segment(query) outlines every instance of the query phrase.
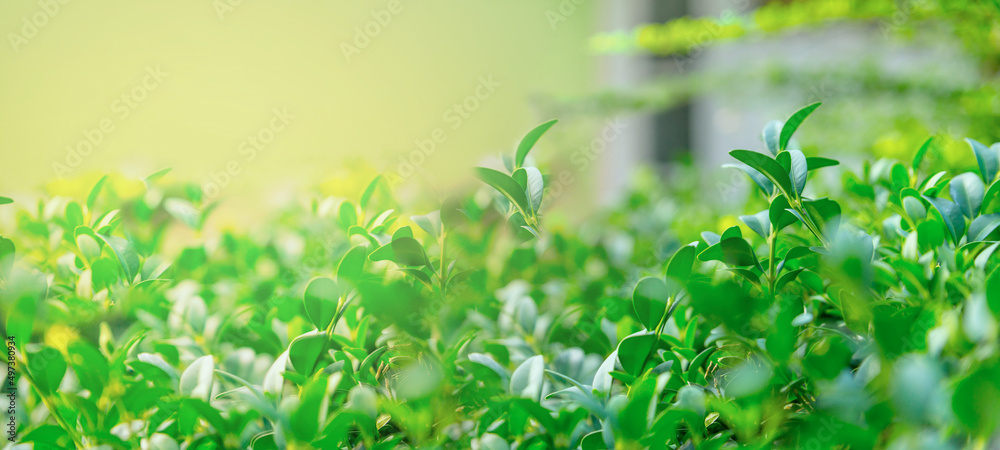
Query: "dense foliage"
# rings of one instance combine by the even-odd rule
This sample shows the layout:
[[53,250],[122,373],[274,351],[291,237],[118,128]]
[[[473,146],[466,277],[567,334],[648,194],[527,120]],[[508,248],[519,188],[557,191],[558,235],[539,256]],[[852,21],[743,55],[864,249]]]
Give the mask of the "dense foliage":
[[[85,199],[53,198],[17,211],[16,232],[0,240],[0,296],[7,334],[17,348],[17,438],[38,448],[484,448],[861,448],[983,448],[1000,446],[1000,356],[997,351],[999,309],[1000,147],[967,140],[980,171],[953,175],[927,166],[924,156],[939,150],[930,139],[907,162],[879,159],[853,171],[798,145],[793,135],[817,103],[763,129],[764,151],[733,150],[734,168],[749,176],[755,189],[739,222],[725,227],[719,213],[651,187],[635,194],[605,221],[574,229],[548,228],[542,215],[554,179],[532,165],[529,151],[555,121],[531,130],[500,170],[476,168],[482,189],[444,200],[432,213],[407,217],[380,176],[353,199],[325,197],[244,231],[202,230],[213,205],[195,189],[162,183],[162,172],[135,182],[103,178]],[[824,189],[815,171],[842,172],[842,183]],[[713,227],[688,244],[692,223]]]

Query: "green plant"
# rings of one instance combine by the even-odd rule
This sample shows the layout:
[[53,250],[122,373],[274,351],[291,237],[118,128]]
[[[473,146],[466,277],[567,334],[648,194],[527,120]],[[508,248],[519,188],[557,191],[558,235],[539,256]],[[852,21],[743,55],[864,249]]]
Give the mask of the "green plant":
[[[593,225],[571,230],[541,226],[545,176],[525,157],[555,120],[531,130],[501,171],[476,169],[484,189],[445,199],[429,214],[405,217],[397,211],[429,207],[399,204],[380,176],[359,191],[358,200],[326,197],[289,210],[250,233],[205,229],[212,208],[194,187],[164,184],[165,171],[139,181],[102,177],[83,202],[58,196],[17,211],[17,232],[0,240],[0,294],[7,332],[18,349],[17,439],[40,448],[500,448],[700,448],[993,447],[1000,438],[1000,358],[997,354],[1000,290],[997,251],[1000,234],[1000,146],[968,141],[980,171],[950,176],[924,162],[937,146],[928,139],[908,163],[882,159],[842,173],[840,185],[825,188],[811,175],[838,162],[806,153],[792,136],[819,104],[813,104],[763,129],[764,152],[733,150],[732,155],[757,188],[739,225],[705,231],[692,243],[691,223],[718,225],[720,212],[697,204],[695,188],[643,186],[619,209]],[[170,232],[182,230],[195,238],[175,240]],[[679,214],[656,214],[665,203]]]

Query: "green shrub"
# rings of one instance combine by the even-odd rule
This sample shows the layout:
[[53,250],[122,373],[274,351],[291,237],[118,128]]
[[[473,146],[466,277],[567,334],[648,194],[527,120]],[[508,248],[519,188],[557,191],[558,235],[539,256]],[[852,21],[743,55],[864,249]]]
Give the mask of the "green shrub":
[[162,171],[135,184],[104,177],[84,200],[57,197],[17,211],[17,233],[0,240],[0,290],[7,334],[17,351],[17,439],[40,448],[456,448],[720,448],[724,446],[822,448],[984,448],[1000,445],[1000,358],[997,354],[1000,289],[996,252],[1000,235],[1000,148],[968,140],[981,171],[952,176],[921,164],[934,143],[928,140],[908,163],[880,160],[842,174],[842,183],[827,190],[808,183],[815,170],[836,171],[837,161],[804,153],[791,137],[818,103],[764,128],[765,152],[734,150],[731,154],[756,187],[738,226],[701,232],[699,241],[684,244],[691,223],[721,223],[699,200],[673,205],[677,218],[655,212],[677,200],[652,190],[637,192],[603,223],[574,230],[546,229],[543,216],[548,178],[525,157],[554,121],[530,131],[502,171],[480,168],[475,173],[489,188],[444,200],[433,213],[405,218],[383,179],[377,178],[355,199],[320,198],[243,232],[201,230],[213,207],[193,188],[161,184]]

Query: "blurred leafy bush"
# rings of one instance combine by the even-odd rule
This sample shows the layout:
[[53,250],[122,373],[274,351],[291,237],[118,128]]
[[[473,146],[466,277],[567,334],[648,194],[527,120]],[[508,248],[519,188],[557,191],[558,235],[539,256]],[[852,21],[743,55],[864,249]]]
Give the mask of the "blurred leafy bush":
[[[574,229],[545,226],[547,175],[533,164],[528,152],[555,121],[532,129],[500,170],[478,168],[482,189],[445,200],[431,213],[407,217],[380,176],[354,198],[323,197],[241,231],[204,230],[212,206],[195,189],[162,183],[163,172],[131,183],[104,178],[82,199],[55,197],[18,210],[16,233],[0,240],[0,296],[7,332],[17,348],[19,441],[40,448],[588,448],[872,448],[992,448],[1000,444],[1000,356],[997,351],[1000,313],[1000,180],[1000,146],[967,141],[978,171],[951,174],[927,163],[940,148],[929,139],[905,161],[880,159],[849,172],[832,159],[804,153],[792,136],[818,103],[764,128],[765,153],[734,149],[732,168],[748,175],[756,189],[736,222],[684,186],[666,188],[645,177],[619,210]],[[823,187],[812,177],[818,171],[840,171],[842,184]]]

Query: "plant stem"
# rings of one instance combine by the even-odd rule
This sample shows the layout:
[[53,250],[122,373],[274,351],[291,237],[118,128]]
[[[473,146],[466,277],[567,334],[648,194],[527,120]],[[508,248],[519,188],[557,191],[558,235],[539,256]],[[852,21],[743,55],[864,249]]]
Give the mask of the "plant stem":
[[776,250],[777,232],[773,230],[773,225],[772,230],[768,239],[769,253],[768,276],[769,292],[773,300],[776,294],[775,290],[776,278]]

